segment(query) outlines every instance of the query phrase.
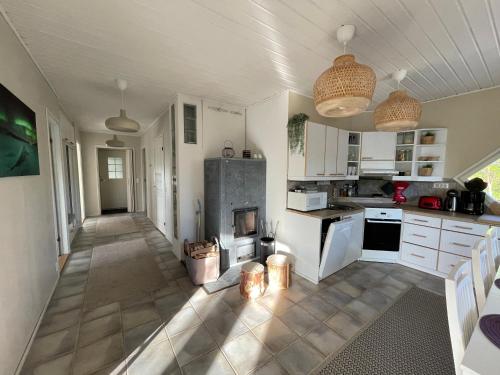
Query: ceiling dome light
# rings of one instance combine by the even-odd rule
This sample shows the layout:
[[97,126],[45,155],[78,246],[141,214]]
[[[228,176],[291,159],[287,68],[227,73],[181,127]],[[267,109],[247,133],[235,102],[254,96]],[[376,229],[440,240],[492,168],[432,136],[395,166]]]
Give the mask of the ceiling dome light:
[[354,35],[355,29],[354,25],[341,25],[337,31],[337,40],[344,45],[344,54],[335,59],[333,65],[319,76],[314,85],[314,101],[317,112],[321,115],[327,117],[349,117],[360,113],[366,110],[371,103],[372,98],[376,82],[376,76],[373,70],[369,66],[357,63],[353,54],[345,54],[347,42],[351,40]]
[[402,90],[399,90],[399,84],[401,80],[405,78],[407,71],[402,69],[392,74],[392,78],[398,82],[398,90],[392,92],[387,99],[378,105],[375,110],[373,118],[376,130],[383,131],[393,131],[410,130],[416,128],[420,119],[422,110],[421,103],[416,99],[407,95],[406,91]]
[[105,125],[109,130],[131,133],[140,131],[140,126],[138,122],[127,117],[126,112],[124,108],[124,92],[127,87],[127,81],[120,79],[116,80],[117,85],[121,92],[122,108],[118,117],[111,117],[105,120]]
[[109,147],[122,147],[124,146],[124,142],[119,140],[118,139],[116,135],[114,135],[112,139],[106,141],[106,145]]

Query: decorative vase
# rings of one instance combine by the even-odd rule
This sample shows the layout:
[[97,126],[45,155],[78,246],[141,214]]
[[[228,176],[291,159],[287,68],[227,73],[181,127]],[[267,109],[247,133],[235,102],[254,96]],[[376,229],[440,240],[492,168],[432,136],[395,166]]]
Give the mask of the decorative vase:
[[435,136],[433,135],[429,136],[422,136],[421,139],[421,144],[434,144],[435,140]]
[[224,143],[224,147],[222,151],[222,157],[225,158],[233,158],[235,154],[235,153],[232,142],[228,140],[227,139]]
[[418,174],[420,176],[431,176],[432,174],[433,168],[425,167],[421,167],[420,169],[419,167]]

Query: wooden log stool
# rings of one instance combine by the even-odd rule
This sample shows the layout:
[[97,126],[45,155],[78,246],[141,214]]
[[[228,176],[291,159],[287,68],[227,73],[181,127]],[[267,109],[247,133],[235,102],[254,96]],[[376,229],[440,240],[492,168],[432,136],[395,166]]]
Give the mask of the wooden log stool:
[[259,263],[255,262],[250,262],[243,265],[241,269],[240,278],[240,292],[243,297],[247,299],[254,299],[260,297],[263,293],[265,289],[264,278],[264,266]]
[[289,287],[290,273],[290,264],[286,255],[280,254],[275,254],[268,257],[266,262],[268,267],[269,289],[286,289]]

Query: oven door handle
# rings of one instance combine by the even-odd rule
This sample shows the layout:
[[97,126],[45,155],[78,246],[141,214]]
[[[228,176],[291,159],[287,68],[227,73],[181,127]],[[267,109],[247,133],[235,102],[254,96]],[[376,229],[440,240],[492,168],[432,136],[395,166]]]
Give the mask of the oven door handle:
[[397,221],[381,220],[366,219],[366,222],[370,223],[385,224],[392,224],[401,225],[401,221]]

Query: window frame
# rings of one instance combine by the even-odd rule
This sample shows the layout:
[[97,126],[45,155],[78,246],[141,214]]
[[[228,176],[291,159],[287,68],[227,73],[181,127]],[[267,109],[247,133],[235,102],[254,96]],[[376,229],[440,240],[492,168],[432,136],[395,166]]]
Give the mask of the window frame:
[[[108,156],[107,159],[107,172],[108,180],[118,180],[123,179],[125,178],[124,171],[124,161],[122,157],[112,156]],[[110,166],[121,166],[121,171],[117,171],[116,169],[113,171],[110,170]],[[117,172],[121,172],[121,177],[116,177],[117,175],[116,174]],[[120,159],[120,163],[115,162]],[[113,173],[114,177],[111,176],[111,173]],[[115,161],[111,163],[110,161]]]
[[[454,180],[460,184],[461,186],[465,188],[464,183],[467,181],[468,177],[479,171],[495,161],[500,158],[500,147],[494,151],[489,154],[479,161],[466,169],[454,177]],[[497,201],[494,197],[486,193],[485,198],[487,204],[490,205],[497,202],[500,202],[500,200]]]

